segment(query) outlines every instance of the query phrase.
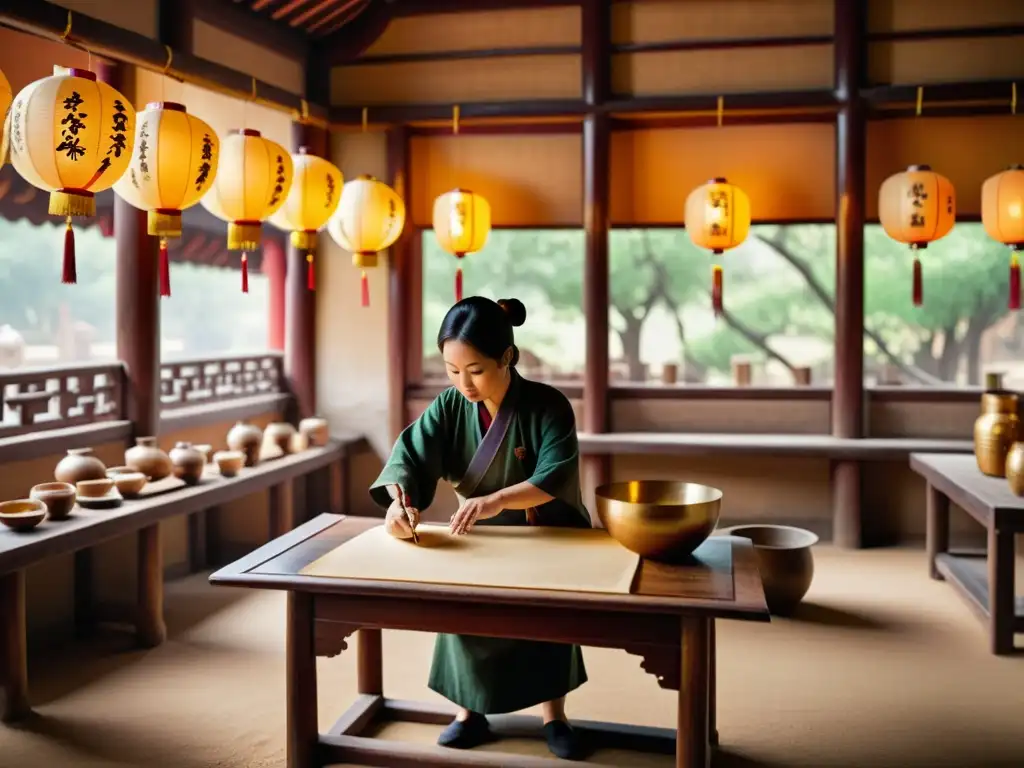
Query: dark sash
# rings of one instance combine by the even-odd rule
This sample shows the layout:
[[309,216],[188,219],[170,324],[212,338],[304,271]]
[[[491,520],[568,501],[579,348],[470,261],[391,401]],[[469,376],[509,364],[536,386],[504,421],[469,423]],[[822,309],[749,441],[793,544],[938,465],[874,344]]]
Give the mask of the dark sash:
[[491,425],[483,437],[462,479],[454,489],[456,493],[464,499],[472,498],[476,490],[492,464],[507,434],[516,411],[519,393],[518,375],[513,369],[511,384]]

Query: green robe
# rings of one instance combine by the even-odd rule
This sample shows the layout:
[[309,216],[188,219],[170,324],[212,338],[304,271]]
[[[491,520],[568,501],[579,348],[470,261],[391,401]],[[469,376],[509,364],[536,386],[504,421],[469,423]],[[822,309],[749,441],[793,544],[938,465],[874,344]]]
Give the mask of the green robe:
[[[428,685],[431,689],[468,710],[484,714],[511,713],[563,696],[587,681],[581,648],[577,645],[460,635],[438,634]],[[514,372],[511,387],[518,387],[518,404],[505,438],[474,494],[478,498],[526,480],[555,498],[536,509],[536,524],[567,527],[592,527],[580,490],[578,446],[573,409],[565,396],[554,387],[524,379]],[[477,404],[468,401],[453,387],[442,392],[415,422],[402,432],[383,471],[370,489],[371,496],[385,510],[392,502],[386,486],[397,484],[406,490],[412,507],[425,511],[433,501],[440,478],[458,486],[483,437]],[[493,518],[477,521],[476,525],[527,525],[525,510],[504,510]]]

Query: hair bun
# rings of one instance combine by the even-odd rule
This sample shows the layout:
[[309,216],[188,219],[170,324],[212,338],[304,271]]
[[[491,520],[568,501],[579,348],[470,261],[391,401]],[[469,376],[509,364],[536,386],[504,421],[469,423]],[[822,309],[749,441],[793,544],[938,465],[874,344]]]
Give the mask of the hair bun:
[[509,318],[511,325],[515,327],[521,326],[525,323],[526,317],[526,309],[523,303],[517,299],[512,298],[498,300],[497,304],[504,309]]

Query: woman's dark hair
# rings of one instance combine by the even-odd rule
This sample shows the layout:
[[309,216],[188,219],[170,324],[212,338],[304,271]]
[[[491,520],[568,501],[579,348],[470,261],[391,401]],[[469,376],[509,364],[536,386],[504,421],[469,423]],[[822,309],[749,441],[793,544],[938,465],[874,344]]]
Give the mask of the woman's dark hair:
[[513,351],[510,365],[515,366],[519,359],[519,351],[514,342],[513,327],[522,326],[526,318],[526,309],[522,302],[514,298],[495,300],[473,295],[460,301],[450,308],[441,325],[437,339],[438,350],[443,351],[446,341],[455,340],[467,343],[488,357],[500,362],[507,349],[512,346]]

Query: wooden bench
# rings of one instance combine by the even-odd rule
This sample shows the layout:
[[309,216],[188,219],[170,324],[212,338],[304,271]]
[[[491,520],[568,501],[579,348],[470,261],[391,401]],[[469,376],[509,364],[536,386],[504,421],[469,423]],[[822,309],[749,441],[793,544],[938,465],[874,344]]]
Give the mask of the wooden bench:
[[906,459],[912,452],[945,453],[969,453],[974,450],[971,440],[952,440],[909,438],[841,438],[820,434],[748,434],[639,432],[625,433],[613,432],[600,434],[582,433],[578,435],[581,454],[598,455],[635,454],[692,455],[760,454],[764,455],[798,457],[819,457],[834,460],[879,460]]
[[[295,479],[326,468],[329,476],[329,512],[343,513],[344,467],[346,457],[364,443],[361,439],[332,440],[327,446],[311,448],[296,454],[266,457],[257,467],[244,469],[234,478],[222,478],[215,470],[206,473],[198,486],[184,487],[151,497],[125,501],[119,508],[90,511],[77,506],[71,518],[57,522],[45,521],[31,531],[19,533],[3,528],[0,532],[0,704],[0,720],[8,722],[22,718],[31,712],[28,691],[25,588],[25,569],[45,559],[64,554],[86,552],[95,545],[135,532],[138,537],[138,592],[133,619],[139,643],[148,648],[162,643],[166,633],[163,615],[163,569],[159,522],[171,518],[200,512],[260,491],[269,491],[271,540],[293,528],[292,485]],[[76,558],[76,620],[89,609],[79,604],[90,590],[79,583],[88,572],[83,573]]]
[[[910,458],[910,467],[927,481],[927,510],[926,547],[931,578],[939,580],[945,579],[963,596],[988,627],[991,653],[1001,655],[1013,653],[1015,649],[1014,634],[1024,632],[1024,599],[1015,596],[1015,534],[1024,532],[1024,499],[1011,492],[1005,479],[986,476],[978,468],[974,455],[942,455],[930,453],[913,453]],[[987,553],[949,552],[949,521],[951,500],[987,529]]]

